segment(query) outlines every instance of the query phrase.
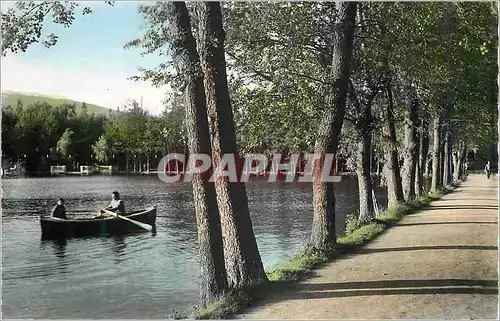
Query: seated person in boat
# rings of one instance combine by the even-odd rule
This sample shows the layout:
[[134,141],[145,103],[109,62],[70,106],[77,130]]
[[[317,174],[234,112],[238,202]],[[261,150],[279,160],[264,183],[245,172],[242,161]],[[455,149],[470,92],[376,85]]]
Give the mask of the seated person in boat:
[[51,214],[51,216],[56,218],[67,219],[65,206],[64,205],[64,200],[61,198],[60,197],[57,203],[53,208]]
[[[117,191],[116,191],[112,193],[112,200],[109,206],[105,208],[105,210],[111,211],[116,213],[120,215],[125,215],[125,206],[123,201],[121,200],[120,195]],[[101,210],[101,214],[107,214],[102,210]]]

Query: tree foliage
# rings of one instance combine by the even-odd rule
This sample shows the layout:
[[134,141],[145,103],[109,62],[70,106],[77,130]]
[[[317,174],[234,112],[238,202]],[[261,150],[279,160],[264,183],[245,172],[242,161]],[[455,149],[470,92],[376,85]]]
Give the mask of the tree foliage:
[[65,159],[71,159],[71,151],[72,153],[73,142],[72,137],[74,133],[71,129],[67,128],[61,137],[58,141],[56,147],[57,152]]
[[49,165],[65,164],[70,160],[82,165],[91,164],[96,160],[101,163],[110,162],[114,165],[121,165],[126,154],[144,156],[157,156],[170,151],[184,152],[183,119],[178,107],[164,112],[161,116],[150,116],[136,102],[132,101],[127,103],[121,112],[113,114],[110,118],[89,113],[83,109],[77,113],[73,104],[66,104],[55,106],[44,103],[37,103],[25,106],[20,101],[16,107],[10,106],[2,107],[2,154],[13,161],[28,159],[33,164],[29,171],[36,169],[43,158],[49,158]]
[[[42,33],[44,25],[48,16],[50,16],[53,23],[68,27],[75,21],[75,13],[80,4],[75,1],[17,1],[14,6],[6,9],[2,14],[2,55],[5,56],[10,52],[12,53],[25,52],[29,46],[42,40]],[[41,41],[46,47],[50,47],[56,44],[58,40],[58,36],[52,33]],[[90,14],[92,11],[91,7],[86,6],[81,9],[81,15]],[[108,4],[113,5],[115,1],[104,1]]]

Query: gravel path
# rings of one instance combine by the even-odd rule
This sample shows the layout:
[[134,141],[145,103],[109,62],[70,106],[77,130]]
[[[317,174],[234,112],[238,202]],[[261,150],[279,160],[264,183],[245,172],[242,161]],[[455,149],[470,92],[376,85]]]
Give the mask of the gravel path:
[[430,207],[404,218],[395,226],[356,253],[337,260],[316,271],[316,276],[306,281],[284,287],[282,292],[270,294],[256,306],[237,317],[242,318],[275,319],[376,319],[401,318],[466,319],[498,319],[498,200],[497,196],[498,180],[496,176],[488,180],[484,175],[469,175],[468,179],[453,192],[431,203]]

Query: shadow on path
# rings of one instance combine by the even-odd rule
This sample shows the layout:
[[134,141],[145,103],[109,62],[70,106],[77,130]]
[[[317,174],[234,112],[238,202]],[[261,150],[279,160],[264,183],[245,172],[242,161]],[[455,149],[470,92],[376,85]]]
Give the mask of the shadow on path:
[[364,248],[356,250],[356,254],[365,254],[373,253],[392,252],[412,251],[427,250],[497,250],[497,246],[485,246],[463,245],[445,245],[441,246],[422,246],[408,247],[386,248]]
[[494,295],[498,295],[498,288],[494,287],[487,288],[481,287],[436,287],[422,288],[418,287],[416,288],[411,288],[393,289],[389,288],[385,289],[355,290],[339,291],[327,291],[325,290],[321,292],[290,292],[284,295],[284,299],[290,300],[299,299],[320,299],[342,297],[344,297],[386,295],[425,295],[448,294],[471,294]]
[[440,200],[443,201],[492,201],[497,202],[499,201],[495,198],[471,198],[453,197],[448,197],[444,200]]
[[467,205],[463,206],[433,206],[425,208],[425,210],[462,210],[466,209],[475,210],[498,210],[498,206],[476,206]]
[[471,224],[475,225],[488,224],[492,224],[494,225],[499,223],[495,221],[451,221],[449,222],[432,222],[412,223],[408,223],[398,224],[394,225],[394,227],[405,226],[410,226],[431,225],[453,225],[458,224],[456,225],[465,224]]
[[458,286],[481,287],[497,287],[499,283],[495,280],[482,280],[460,279],[429,279],[425,280],[392,280],[370,281],[351,282],[331,283],[306,283],[300,285],[300,289],[306,291],[321,291],[343,289],[369,289],[392,288],[423,287],[441,287]]

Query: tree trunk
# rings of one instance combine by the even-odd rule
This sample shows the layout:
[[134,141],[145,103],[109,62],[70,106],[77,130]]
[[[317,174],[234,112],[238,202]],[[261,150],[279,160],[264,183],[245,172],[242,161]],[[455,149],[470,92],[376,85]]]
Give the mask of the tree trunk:
[[452,139],[451,135],[448,131],[445,135],[444,154],[444,166],[443,181],[445,186],[449,186],[452,182],[452,176],[453,178],[452,171]]
[[[421,195],[420,186],[421,188],[422,180],[421,182],[422,177],[420,175],[421,169],[419,160],[417,160],[415,168],[415,187],[414,185],[415,192],[415,196],[419,196]],[[420,147],[418,150],[420,151]],[[420,155],[419,153],[419,157],[420,159]],[[419,134],[416,135],[419,136]],[[420,139],[419,137],[418,140]]]
[[463,169],[465,157],[465,143],[462,141],[458,141],[456,145],[456,150],[453,154],[453,162],[454,166],[453,173],[453,179],[456,181],[463,179],[464,167]]
[[416,163],[418,159],[417,154],[418,147],[416,138],[416,132],[418,117],[417,110],[418,112],[418,98],[415,98],[410,107],[409,116],[406,120],[405,127],[405,144],[404,159],[402,175],[402,182],[404,199],[407,201],[415,198],[415,181]]
[[427,157],[429,146],[428,123],[425,115],[422,115],[422,123],[419,142],[419,154],[418,169],[416,175],[416,183],[415,188],[417,197],[425,194],[424,171],[427,171]]
[[422,177],[420,176],[421,170],[419,161],[420,159],[420,137],[421,135],[418,129],[419,128],[415,128],[415,140],[416,146],[415,151],[415,172],[414,177],[415,175],[414,182],[414,190],[415,196],[421,195],[420,194],[421,179]]
[[459,170],[461,154],[460,153],[460,147],[455,151],[452,156],[453,162],[453,180],[456,181],[459,179]]
[[391,85],[389,82],[386,86],[386,93],[387,103],[384,115],[384,120],[383,133],[386,144],[385,153],[386,166],[387,170],[385,171],[386,175],[386,179],[388,200],[388,206],[391,207],[396,205],[404,201],[402,186],[398,152],[396,134],[394,120],[394,113],[393,98]]
[[444,124],[443,133],[444,142],[443,174],[443,186],[449,186],[452,182],[452,139],[450,127],[450,122],[452,110],[452,105],[450,100],[449,93],[447,93],[445,99],[445,108],[443,120],[443,126]]
[[445,145],[444,138],[445,136],[442,131],[441,134],[440,141],[441,139],[440,146],[440,178],[441,184],[444,188],[445,186],[444,181],[444,177],[445,157]]
[[360,122],[361,125],[363,123],[367,126],[362,126],[358,127],[359,139],[357,146],[357,158],[356,160],[357,166],[356,170],[358,179],[359,199],[359,215],[358,224],[363,225],[370,223],[374,220],[372,190],[372,179],[370,171],[371,139],[371,132],[369,128],[370,125],[365,122]]
[[128,175],[129,172],[129,153],[127,150],[126,155],[126,171]]
[[433,150],[432,152],[433,156],[432,161],[432,169],[431,190],[432,192],[436,192],[441,186],[440,165],[440,117],[436,116],[434,119],[433,130]]
[[374,171],[374,162],[373,147],[372,149],[373,143],[373,137],[370,136],[370,146],[369,163],[369,170],[370,176]]
[[[315,147],[315,153],[323,156],[328,153],[336,154],[344,117],[352,57],[354,32],[357,3],[351,2],[342,2],[337,4],[338,14],[333,35],[332,49],[333,47],[330,81],[333,85],[327,95],[326,107],[319,125]],[[310,244],[318,248],[323,248],[329,243],[335,243],[336,239],[335,230],[335,199],[333,183],[321,182],[322,160],[314,164],[313,195],[313,205],[314,211]]]
[[[224,155],[231,155],[238,156],[234,123],[227,81],[226,66],[224,51],[225,32],[223,28],[221,7],[219,2],[206,2],[196,4],[195,10],[198,20],[198,51],[200,55],[201,65],[203,71],[212,147],[212,160],[215,167]],[[258,249],[249,212],[245,183],[229,182],[227,176],[214,180],[217,193],[217,200],[221,217],[224,246],[224,252],[228,283],[230,287],[236,288],[248,284],[257,283],[267,279]]]
[[459,172],[458,177],[463,180],[465,177],[464,166],[466,161],[467,151],[467,143],[465,142],[463,142],[461,151],[459,159]]
[[[211,155],[211,150],[205,93],[203,85],[203,75],[201,70],[199,57],[196,48],[196,44],[191,31],[189,14],[185,2],[174,2],[171,6],[171,15],[175,23],[175,29],[173,45],[173,59],[176,63],[178,72],[184,79],[186,101],[185,108],[186,131],[188,140],[189,154],[204,154]],[[222,294],[227,287],[226,275],[224,262],[223,243],[221,225],[214,182],[209,182],[211,171],[203,173],[194,173],[192,177],[193,197],[197,222],[200,268],[200,295],[202,306],[211,301]],[[148,158],[148,170],[149,168],[149,156]]]

